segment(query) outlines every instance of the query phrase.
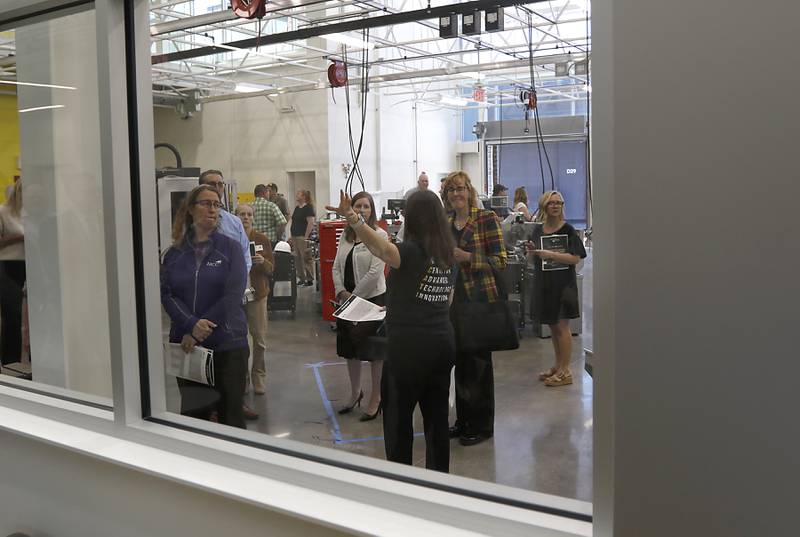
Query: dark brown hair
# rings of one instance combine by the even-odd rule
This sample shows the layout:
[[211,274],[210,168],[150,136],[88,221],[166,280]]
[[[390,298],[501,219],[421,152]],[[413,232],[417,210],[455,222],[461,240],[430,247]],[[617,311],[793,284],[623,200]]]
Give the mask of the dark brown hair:
[[430,190],[416,192],[409,197],[405,209],[405,240],[413,240],[421,244],[426,254],[432,258],[435,264],[442,268],[447,268],[455,264],[454,253],[455,244],[447,217],[441,202],[437,196]]
[[[368,192],[362,191],[354,195],[351,200],[351,206],[355,204],[356,201],[362,198],[367,198],[369,202],[371,211],[369,217],[366,221],[367,225],[373,229],[376,229],[377,216],[376,215],[374,199]],[[345,239],[349,242],[355,242],[355,232],[351,226],[347,226],[344,233]]]
[[178,211],[174,222],[172,231],[173,245],[178,246],[182,245],[185,240],[187,232],[193,227],[193,219],[189,209],[195,202],[201,192],[205,191],[212,192],[219,200],[219,195],[215,188],[208,185],[201,185],[194,188],[183,200]]

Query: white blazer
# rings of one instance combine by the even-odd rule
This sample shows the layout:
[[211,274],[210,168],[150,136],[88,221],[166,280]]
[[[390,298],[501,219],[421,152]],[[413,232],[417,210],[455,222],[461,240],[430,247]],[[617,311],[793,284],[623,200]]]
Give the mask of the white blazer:
[[[339,293],[346,290],[344,284],[345,267],[348,254],[354,249],[353,258],[353,268],[356,285],[353,293],[361,298],[368,299],[386,292],[386,285],[384,273],[385,263],[369,251],[363,243],[356,245],[346,240],[342,233],[332,269],[332,274],[335,291],[335,297],[338,297]],[[379,226],[376,230],[386,241],[389,235]]]

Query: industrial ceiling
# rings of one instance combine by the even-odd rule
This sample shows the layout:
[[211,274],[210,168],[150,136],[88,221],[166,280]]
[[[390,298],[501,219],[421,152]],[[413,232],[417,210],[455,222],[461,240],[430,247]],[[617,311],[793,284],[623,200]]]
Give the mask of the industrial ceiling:
[[[239,19],[230,8],[230,0],[151,0],[152,78],[155,105],[174,106],[189,99],[198,102],[265,96],[269,98],[282,93],[329,90],[327,71],[332,60],[347,60],[350,82],[367,80],[370,92],[379,89],[381,94],[428,102],[436,106],[459,107],[472,103],[476,91],[484,106],[514,106],[520,88],[529,87],[533,77],[540,103],[585,100],[589,89],[587,65],[590,49],[590,0],[554,0],[515,5],[514,1],[502,0],[491,5],[505,5],[501,16],[503,30],[448,38],[440,37],[438,13],[446,6],[489,8],[490,2],[464,2],[417,0],[276,0],[267,2],[265,18],[258,20]],[[0,32],[0,80],[15,81],[14,31]],[[431,18],[418,16],[430,9]]]

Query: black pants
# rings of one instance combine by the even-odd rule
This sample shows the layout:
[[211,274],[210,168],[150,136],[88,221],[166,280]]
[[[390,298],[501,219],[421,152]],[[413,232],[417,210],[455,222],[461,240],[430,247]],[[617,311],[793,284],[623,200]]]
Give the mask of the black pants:
[[214,351],[214,368],[215,386],[211,387],[181,378],[177,379],[181,397],[181,414],[201,419],[208,420],[213,411],[218,411],[219,423],[241,428],[246,428],[243,410],[243,396],[246,380],[249,352],[249,348],[243,348],[224,351]]
[[426,446],[426,468],[445,472],[449,471],[448,404],[450,378],[454,349],[454,339],[452,328],[448,326],[433,332],[428,328],[393,327],[388,328],[388,359],[384,365],[381,386],[381,393],[384,412],[383,425],[387,460],[412,465],[413,429],[413,412],[418,403],[422,412]]
[[457,420],[455,425],[465,434],[478,434],[488,436],[493,436],[494,414],[494,392],[493,369],[491,351],[476,353],[457,352],[454,376],[455,383]]
[[3,365],[20,361],[22,349],[22,337],[21,333],[22,321],[23,288],[26,280],[26,269],[24,260],[17,261],[0,261],[0,361]]

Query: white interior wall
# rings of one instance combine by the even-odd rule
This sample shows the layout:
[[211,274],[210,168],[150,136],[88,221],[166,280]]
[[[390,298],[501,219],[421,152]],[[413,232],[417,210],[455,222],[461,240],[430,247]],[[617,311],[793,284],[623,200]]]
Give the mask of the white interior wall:
[[385,200],[416,186],[417,175],[415,157],[415,139],[414,106],[408,95],[402,96],[391,96],[382,91],[380,98],[381,104],[379,122],[381,190],[388,194],[384,197],[382,205],[385,205]]
[[0,535],[22,532],[33,537],[57,536],[62,537],[110,536],[117,537],[218,537],[222,535],[338,536],[344,533],[242,502],[205,492],[40,443],[15,434],[0,432],[0,443],[8,456],[0,458]]
[[[329,175],[327,106],[324,92],[311,91],[281,95],[275,98],[256,97],[204,104],[201,112],[186,120],[180,118],[173,109],[154,108],[155,142],[167,142],[176,146],[182,155],[185,166],[220,169],[228,179],[236,180],[239,192],[251,192],[256,184],[274,182],[292,204],[295,195],[288,190],[287,171],[314,171],[316,182],[315,200],[327,199],[329,191]],[[168,150],[157,150],[156,155],[156,166],[174,166],[174,158]],[[293,112],[282,112],[281,107],[295,107]]]
[[[350,89],[350,129],[348,129],[346,96],[344,87],[335,89],[332,97],[330,90],[324,92],[328,100],[328,133],[329,155],[330,196],[329,201],[337,205],[339,190],[344,188],[346,180],[342,168],[342,164],[351,164],[353,160],[350,148],[350,141],[348,131],[352,132],[353,140],[353,147],[357,150],[361,133],[361,93],[355,84]],[[378,100],[371,90],[368,94],[362,149],[359,160],[359,165],[364,181],[365,190],[372,192],[381,190],[381,182],[378,173],[379,144],[378,131]],[[361,185],[354,175],[353,192],[361,191]]]
[[417,170],[426,172],[430,179],[430,187],[438,192],[440,185],[440,178],[457,169],[457,156],[455,148],[459,141],[460,115],[457,110],[433,106],[420,102],[417,107],[417,125],[418,145]]
[[107,291],[105,265],[95,261],[105,259],[99,141],[96,47],[94,10],[51,21],[20,28],[16,33],[18,75],[20,79],[76,87],[74,91],[20,86],[18,94],[20,109],[55,104],[65,105],[62,109],[36,111],[20,114],[21,157],[25,206],[26,256],[32,366],[35,381],[104,397],[111,397],[111,381]]
[[[181,119],[173,109],[154,108],[155,140],[174,144],[182,154],[184,165],[221,169],[227,178],[236,180],[240,192],[251,192],[255,184],[273,180],[292,203],[294,195],[289,191],[287,172],[312,171],[316,178],[315,201],[321,216],[323,205],[338,201],[338,191],[346,184],[341,165],[352,163],[349,141],[344,88],[337,88],[332,98],[330,90],[283,94],[269,101],[263,97],[206,103],[200,112],[190,119]],[[415,187],[418,173],[425,170],[432,179],[431,187],[438,190],[438,178],[458,168],[456,146],[458,142],[459,118],[457,111],[413,102],[408,96],[388,96],[382,90],[373,90],[369,93],[362,151],[359,163],[367,190],[376,194],[376,205],[383,206],[387,198]],[[361,131],[360,92],[355,85],[351,87],[350,111],[352,131],[356,148]],[[174,166],[174,157],[165,149],[156,152],[157,167]],[[286,113],[279,109],[293,106],[294,111]]]
[[595,535],[622,537],[727,536],[796,536],[797,486],[800,474],[795,445],[800,437],[797,344],[800,251],[796,236],[797,202],[800,192],[795,154],[800,131],[796,110],[797,73],[786,67],[786,56],[763,52],[795,49],[800,5],[786,2],[770,4],[769,24],[755,24],[753,3],[722,0],[675,4],[649,0],[599,0],[593,4],[593,115],[595,219],[594,237],[595,385]]
[[473,185],[480,193],[484,193],[485,188],[483,178],[483,160],[481,150],[482,146],[480,142],[477,141],[473,142],[463,142],[458,144],[457,149],[457,167],[466,172],[470,177]]

